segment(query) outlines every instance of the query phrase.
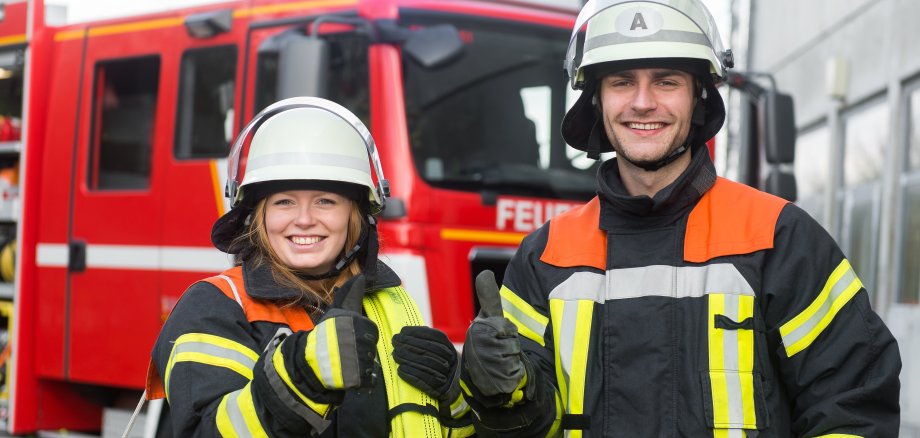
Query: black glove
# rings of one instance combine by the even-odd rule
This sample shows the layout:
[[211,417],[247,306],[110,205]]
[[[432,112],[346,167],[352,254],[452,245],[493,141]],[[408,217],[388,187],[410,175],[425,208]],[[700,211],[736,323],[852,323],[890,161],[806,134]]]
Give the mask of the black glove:
[[526,385],[528,362],[522,352],[515,325],[502,315],[500,294],[492,272],[487,270],[482,272],[476,279],[476,288],[481,308],[480,312],[468,330],[464,347],[461,369],[461,379],[470,391],[474,401],[488,408],[505,406],[530,396],[534,385]]
[[[361,313],[361,304],[365,291],[364,276],[360,274],[333,292],[337,303],[342,303],[340,308],[334,308],[328,311],[321,320],[308,335],[305,347],[305,355],[307,363],[312,370],[317,383],[327,390],[338,391],[347,389],[373,387],[375,376],[373,372],[377,353],[376,345],[379,335],[378,329],[375,324]],[[335,345],[330,345],[329,331],[334,332]]]
[[394,347],[393,356],[398,365],[397,373],[404,380],[440,402],[449,404],[456,400],[459,395],[459,372],[457,351],[446,335],[442,331],[428,327],[420,326],[406,326],[397,334],[393,337],[392,342]]

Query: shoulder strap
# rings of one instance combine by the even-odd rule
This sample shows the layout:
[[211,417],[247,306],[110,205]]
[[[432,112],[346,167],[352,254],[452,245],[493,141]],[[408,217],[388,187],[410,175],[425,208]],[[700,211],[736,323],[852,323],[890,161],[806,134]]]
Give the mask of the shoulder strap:
[[709,191],[705,193],[689,215],[684,244],[684,261],[702,263],[717,257],[723,256],[747,254],[761,250],[772,248],[776,223],[780,213],[788,201],[741,184],[720,177]]
[[414,301],[402,287],[397,286],[378,290],[365,296],[363,306],[367,315],[377,326],[380,334],[377,349],[385,382],[390,422],[390,437],[412,436],[417,437],[432,438],[441,436],[441,427],[437,417],[438,402],[420,390],[400,379],[397,374],[397,365],[393,359],[392,337],[401,331],[402,327],[424,325],[424,321]]
[[549,225],[549,234],[546,246],[540,260],[553,266],[562,267],[589,266],[603,271],[606,270],[607,234],[599,228],[600,214],[600,203],[598,197],[594,197],[591,201],[580,207],[574,208],[551,219]]

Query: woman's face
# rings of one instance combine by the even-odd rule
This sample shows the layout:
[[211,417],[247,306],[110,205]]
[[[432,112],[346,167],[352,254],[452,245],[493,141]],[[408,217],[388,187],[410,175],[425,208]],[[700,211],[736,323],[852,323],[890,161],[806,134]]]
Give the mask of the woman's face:
[[290,267],[310,275],[319,275],[330,271],[338,260],[345,245],[352,203],[345,197],[334,193],[310,190],[292,190],[272,194],[266,200],[265,223],[270,245],[281,261]]

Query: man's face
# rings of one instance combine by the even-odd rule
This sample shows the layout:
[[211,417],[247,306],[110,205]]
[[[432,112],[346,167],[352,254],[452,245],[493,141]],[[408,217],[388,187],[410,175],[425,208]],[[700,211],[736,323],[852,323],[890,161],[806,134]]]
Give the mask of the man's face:
[[689,133],[694,103],[694,79],[692,75],[683,71],[667,69],[636,69],[618,72],[605,76],[601,81],[599,96],[601,102],[606,133],[618,156],[634,164],[651,164],[666,157],[685,142]]

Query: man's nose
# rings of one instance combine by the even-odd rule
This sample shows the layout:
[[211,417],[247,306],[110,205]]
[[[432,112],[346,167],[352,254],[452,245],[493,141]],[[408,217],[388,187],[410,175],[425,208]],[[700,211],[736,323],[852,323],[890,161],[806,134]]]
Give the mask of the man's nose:
[[631,104],[634,111],[639,112],[646,112],[654,110],[657,106],[657,102],[654,94],[652,90],[651,84],[639,84],[636,88]]

